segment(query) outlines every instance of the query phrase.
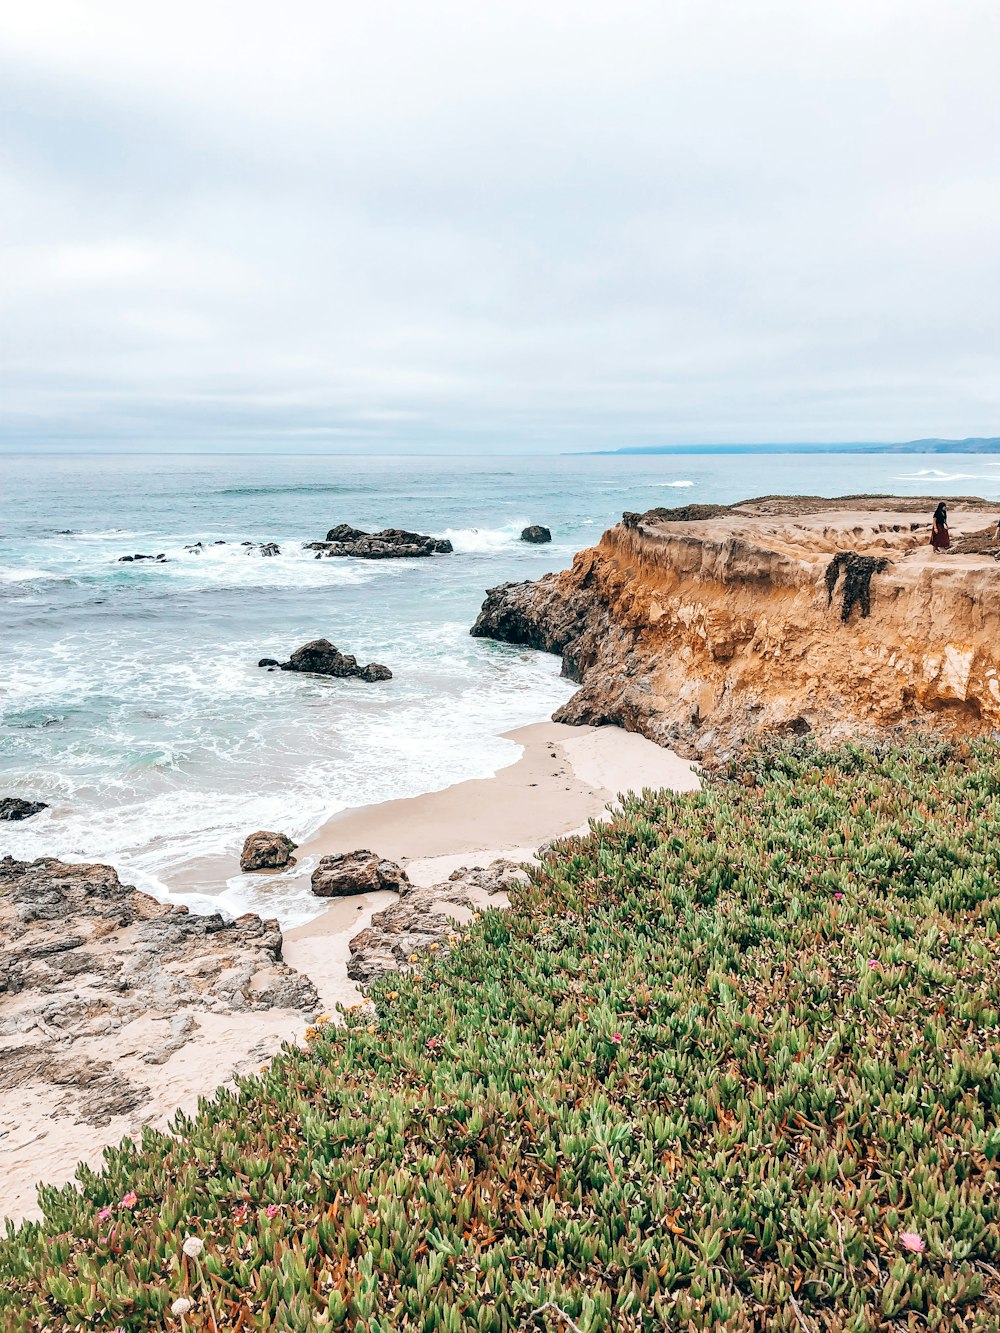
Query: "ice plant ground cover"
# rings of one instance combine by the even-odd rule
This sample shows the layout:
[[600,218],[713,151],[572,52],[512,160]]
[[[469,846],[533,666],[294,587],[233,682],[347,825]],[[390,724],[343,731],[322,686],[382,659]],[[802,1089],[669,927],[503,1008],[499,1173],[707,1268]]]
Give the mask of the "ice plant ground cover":
[[[376,1019],[358,1013],[316,1031],[307,1050],[285,1050],[266,1070],[162,1133],[109,1152],[102,1172],[80,1171],[78,1188],[43,1191],[45,1221],[10,1234],[0,1247],[0,1318],[9,1329],[179,1329],[178,1300],[188,1330],[210,1329],[208,1287],[220,1328],[400,1330],[752,1330],[997,1329],[1000,1325],[1000,746],[986,741],[964,747],[764,751],[696,794],[631,797],[614,823],[554,848],[506,913],[487,912],[447,955],[424,959],[417,973],[375,985]],[[199,1278],[182,1248],[189,1235],[203,1239]]]

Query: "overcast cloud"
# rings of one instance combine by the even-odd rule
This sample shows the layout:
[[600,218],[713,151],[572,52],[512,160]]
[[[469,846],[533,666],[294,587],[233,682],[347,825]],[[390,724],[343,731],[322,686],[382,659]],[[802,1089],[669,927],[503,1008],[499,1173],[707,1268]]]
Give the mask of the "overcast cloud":
[[293,0],[220,4],[197,0],[35,0],[2,6],[0,44],[0,448],[293,449],[297,451],[586,449],[676,442],[850,440],[1000,434],[1000,7],[992,0],[838,0],[834,3],[588,0]]

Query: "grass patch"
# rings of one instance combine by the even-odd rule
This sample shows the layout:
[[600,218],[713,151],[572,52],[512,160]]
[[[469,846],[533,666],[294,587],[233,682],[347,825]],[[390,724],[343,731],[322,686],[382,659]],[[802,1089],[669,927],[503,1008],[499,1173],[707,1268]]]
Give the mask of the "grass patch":
[[[211,1329],[208,1292],[220,1329],[418,1331],[595,1330],[994,1330],[1000,1327],[1000,1028],[1000,747],[981,744],[899,751],[789,749],[762,753],[698,795],[631,798],[616,822],[558,846],[505,913],[487,912],[447,958],[427,958],[418,974],[376,984],[377,1022],[351,1014],[345,1027],[323,1026],[307,1051],[284,1051],[267,1070],[161,1133],[108,1152],[103,1172],[80,1171],[78,1188],[43,1191],[46,1218],[0,1243],[0,1317],[8,1328],[179,1329],[170,1303],[187,1296],[186,1328]],[[187,1235],[205,1240],[198,1263],[180,1254]]]

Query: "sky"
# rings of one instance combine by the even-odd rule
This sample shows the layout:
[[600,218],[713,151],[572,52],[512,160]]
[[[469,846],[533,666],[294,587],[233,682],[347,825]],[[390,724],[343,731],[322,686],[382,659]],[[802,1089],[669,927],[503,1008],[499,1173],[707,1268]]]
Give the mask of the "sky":
[[753,0],[531,0],[233,0],[33,0],[0,8],[0,450],[512,452],[604,449],[677,443],[882,440],[1000,434],[1000,7],[992,0]]

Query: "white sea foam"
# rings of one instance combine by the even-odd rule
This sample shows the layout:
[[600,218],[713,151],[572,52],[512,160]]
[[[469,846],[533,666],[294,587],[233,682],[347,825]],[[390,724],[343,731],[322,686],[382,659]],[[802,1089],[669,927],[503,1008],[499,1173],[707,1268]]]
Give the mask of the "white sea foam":
[[983,474],[976,474],[964,472],[947,472],[936,469],[923,469],[910,474],[898,474],[893,480],[912,482],[943,481],[972,480],[988,480],[992,481],[996,479]]
[[58,577],[50,571],[27,566],[11,565],[0,564],[0,584],[14,584]]
[[686,488],[693,487],[695,483],[690,480],[677,480],[673,481],[652,483],[653,487],[666,488]]
[[473,553],[497,551],[520,541],[521,533],[531,520],[525,519],[518,519],[498,528],[480,528],[446,529],[434,535],[450,540],[456,552],[463,553]]

